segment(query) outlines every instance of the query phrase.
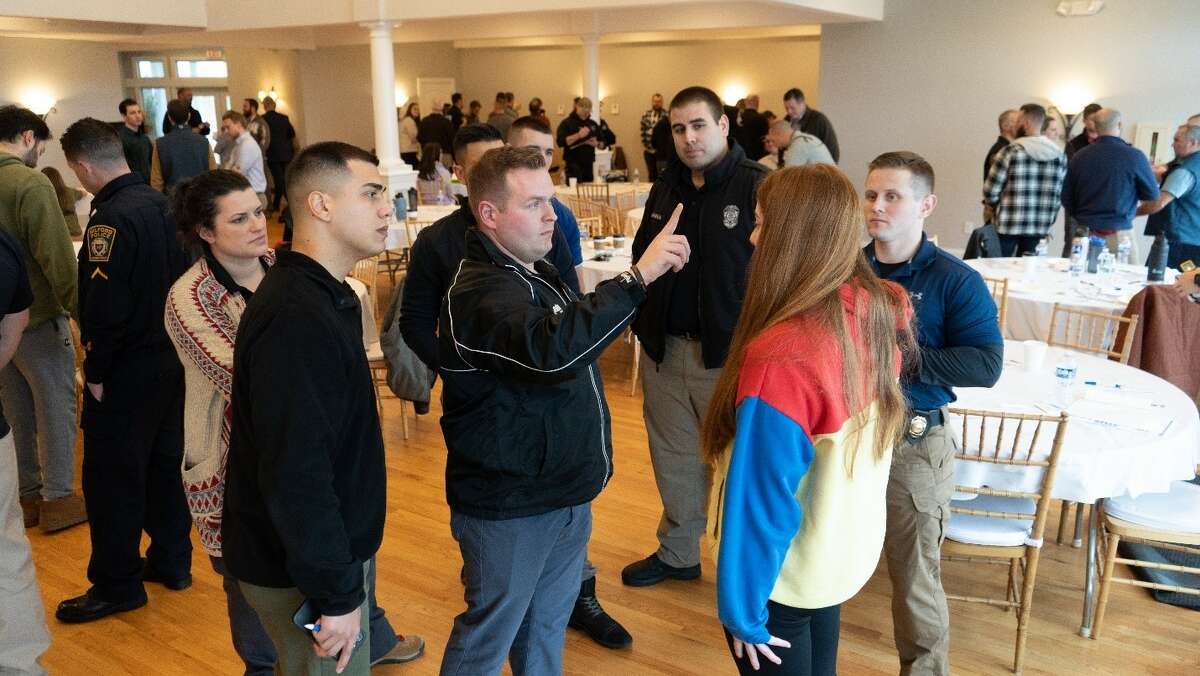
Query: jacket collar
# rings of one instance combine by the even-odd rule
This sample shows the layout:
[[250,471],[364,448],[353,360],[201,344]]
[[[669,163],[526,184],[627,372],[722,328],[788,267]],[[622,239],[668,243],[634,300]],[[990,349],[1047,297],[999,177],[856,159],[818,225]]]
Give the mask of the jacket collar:
[[[889,278],[894,279],[909,276],[916,272],[927,268],[935,259],[937,255],[937,246],[928,240],[926,234],[922,231],[921,242],[916,252],[908,262],[896,270]],[[875,256],[874,240],[865,246],[863,251],[871,265],[877,269],[878,262]]]
[[120,191],[126,187],[134,185],[144,185],[144,182],[140,176],[131,172],[122,175],[112,180],[108,183],[97,193],[93,199],[93,206],[98,206],[110,200]]
[[[745,152],[738,143],[734,143],[728,150],[723,159],[704,171],[705,182],[700,191],[707,191],[723,183],[734,173],[740,162],[746,158]],[[677,189],[695,189],[691,179],[691,170],[681,161],[670,164],[664,178]]]
[[[203,248],[205,261],[213,277],[230,293],[237,293],[248,298],[249,291],[237,283],[232,276],[212,253],[210,246],[205,242]],[[266,254],[258,259],[265,272],[275,263],[275,253],[269,249]]]
[[[493,241],[478,229],[472,217],[466,235],[466,257],[478,261],[489,261],[497,266],[514,269],[523,274],[530,274],[528,268],[500,250]],[[547,263],[543,258],[534,263],[534,270],[538,275],[557,279],[557,272],[553,265]]]
[[358,307],[358,299],[352,288],[343,280],[338,280],[332,277],[326,269],[313,259],[303,254],[290,250],[279,249],[276,254],[277,258],[276,267],[280,269],[292,269],[310,279],[328,293],[336,309],[341,310]]

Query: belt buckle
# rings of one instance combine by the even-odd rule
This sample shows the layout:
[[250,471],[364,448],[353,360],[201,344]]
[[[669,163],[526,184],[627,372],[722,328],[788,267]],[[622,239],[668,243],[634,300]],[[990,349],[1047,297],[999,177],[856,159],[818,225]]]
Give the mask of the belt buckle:
[[915,415],[909,420],[908,431],[908,436],[913,439],[919,439],[923,437],[928,429],[929,423],[928,419],[924,416],[920,415]]

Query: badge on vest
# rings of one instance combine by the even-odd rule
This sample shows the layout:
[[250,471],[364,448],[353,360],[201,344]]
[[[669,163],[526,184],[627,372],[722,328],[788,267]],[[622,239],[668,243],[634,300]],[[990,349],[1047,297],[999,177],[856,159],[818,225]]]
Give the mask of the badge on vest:
[[730,230],[738,225],[740,211],[738,206],[734,205],[728,205],[724,207],[723,214],[723,226]]
[[87,230],[87,243],[88,261],[94,263],[109,262],[116,234],[115,228],[105,225],[92,225]]

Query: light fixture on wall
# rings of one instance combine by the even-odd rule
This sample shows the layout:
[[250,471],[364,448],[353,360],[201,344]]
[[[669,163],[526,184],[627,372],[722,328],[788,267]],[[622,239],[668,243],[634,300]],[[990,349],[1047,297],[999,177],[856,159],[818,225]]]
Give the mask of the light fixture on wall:
[[257,92],[259,101],[268,97],[277,100],[279,96],[277,91],[273,85],[267,90],[260,90]]
[[397,108],[403,107],[408,100],[408,95],[405,89],[398,84],[395,87],[394,101]]
[[1054,107],[1063,115],[1065,124],[1064,132],[1068,137],[1083,108],[1093,99],[1092,93],[1081,84],[1077,82],[1067,82],[1061,84],[1052,91],[1049,98]]
[[747,86],[740,82],[729,82],[721,89],[720,94],[723,102],[728,105],[734,105],[737,101],[746,97],[749,92]]
[[30,110],[41,117],[44,121],[50,113],[57,112],[55,105],[57,101],[55,96],[46,88],[36,86],[25,89],[18,98],[21,103]]

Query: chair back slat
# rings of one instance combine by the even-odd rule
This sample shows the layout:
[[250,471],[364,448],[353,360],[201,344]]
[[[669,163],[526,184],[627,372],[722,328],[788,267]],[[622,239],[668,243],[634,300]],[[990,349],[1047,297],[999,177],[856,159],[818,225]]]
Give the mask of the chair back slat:
[[1009,290],[1009,279],[1006,277],[1001,278],[984,276],[984,280],[997,307],[998,317],[998,323],[1002,333],[1005,333]]
[[577,184],[577,193],[582,198],[594,202],[609,204],[610,196],[610,185],[607,183],[587,183],[581,182]]
[[1133,337],[1139,318],[1136,313],[1126,317],[1107,313],[1067,307],[1056,303],[1053,307],[1049,329],[1046,339],[1048,345],[1094,354],[1124,363],[1128,363]]

